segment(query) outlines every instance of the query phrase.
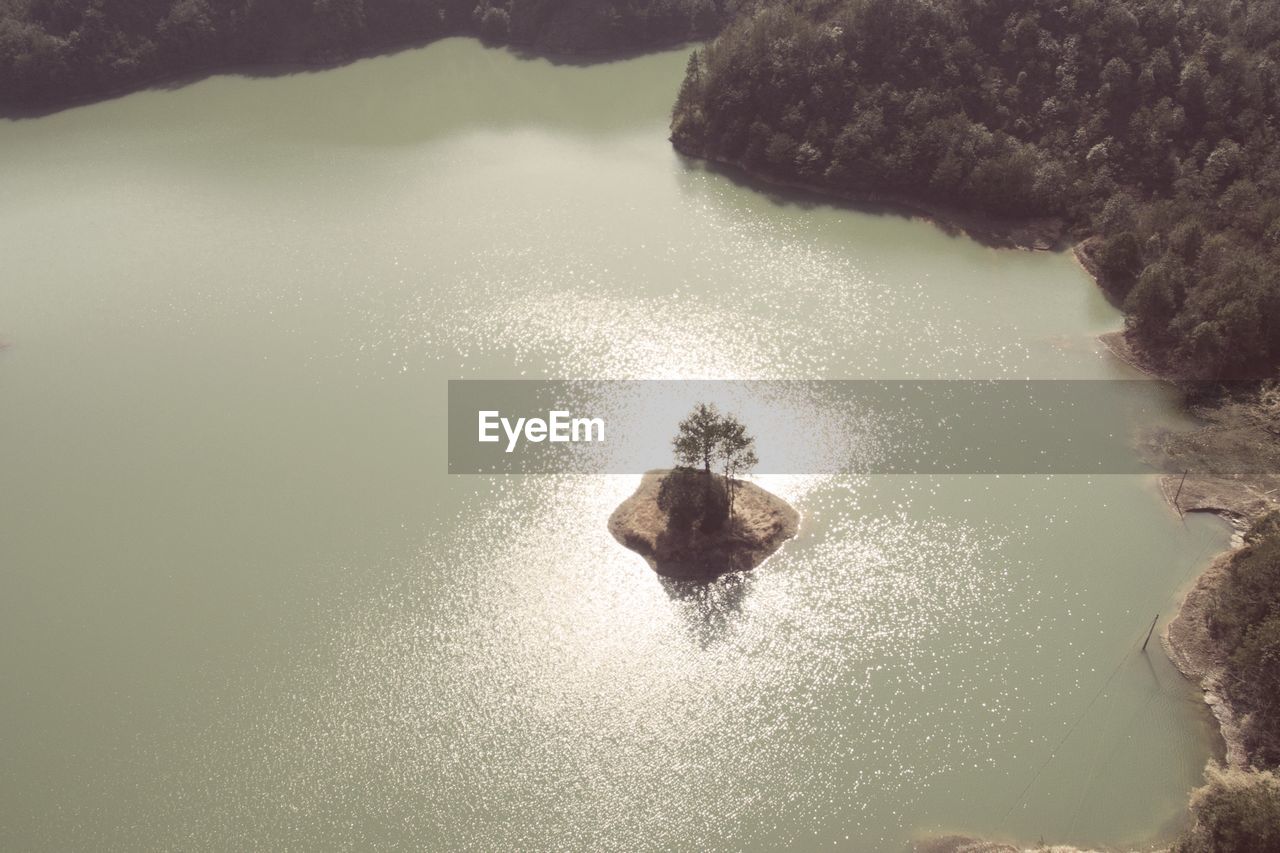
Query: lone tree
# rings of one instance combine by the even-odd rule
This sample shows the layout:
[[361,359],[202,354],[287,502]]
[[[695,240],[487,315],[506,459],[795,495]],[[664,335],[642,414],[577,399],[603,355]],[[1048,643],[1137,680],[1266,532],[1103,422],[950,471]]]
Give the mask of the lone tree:
[[[717,465],[723,474],[727,500],[725,515],[732,516],[734,495],[734,478],[750,471],[758,462],[754,447],[754,439],[747,434],[744,425],[731,415],[722,415],[713,404],[699,404],[679,425],[679,430],[672,443],[678,465],[687,469],[701,467],[706,481],[706,494],[716,489],[710,477],[713,464]],[[689,488],[686,480],[683,489]]]
[[679,423],[678,434],[672,441],[678,465],[691,468],[701,467],[705,473],[710,473],[712,463],[716,456],[716,447],[719,442],[722,430],[723,418],[714,404],[698,404],[690,414]]

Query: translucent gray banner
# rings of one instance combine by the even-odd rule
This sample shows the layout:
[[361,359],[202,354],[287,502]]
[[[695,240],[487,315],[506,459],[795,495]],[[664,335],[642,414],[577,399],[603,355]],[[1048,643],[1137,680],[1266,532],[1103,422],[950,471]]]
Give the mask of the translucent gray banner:
[[[519,474],[564,473],[631,474],[673,465],[672,441],[680,421],[699,403],[714,404],[721,412],[734,414],[756,441],[757,474],[1133,474],[1159,472],[1162,464],[1143,458],[1137,449],[1143,431],[1189,429],[1193,424],[1177,414],[1180,392],[1163,382],[1138,380],[994,380],[990,381],[766,380],[738,381],[454,380],[448,386],[448,471],[455,474]],[[1203,474],[1245,473],[1225,470],[1197,472]]]

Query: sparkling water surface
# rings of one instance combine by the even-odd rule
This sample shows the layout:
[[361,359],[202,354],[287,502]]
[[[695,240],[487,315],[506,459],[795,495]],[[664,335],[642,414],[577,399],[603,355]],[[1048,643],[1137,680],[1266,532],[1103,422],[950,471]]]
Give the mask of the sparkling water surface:
[[608,535],[604,522],[638,477],[451,477],[445,473],[445,389],[448,378],[1100,378],[1132,376],[1095,342],[1121,321],[1068,255],[996,251],[916,221],[765,193],[674,154],[665,127],[686,57],[679,51],[590,66],[558,65],[452,40],[323,72],[254,79],[226,76],[0,125],[0,508],[0,841],[9,850],[294,849],[898,849],[929,831],[1086,843],[1138,843],[1173,832],[1214,743],[1197,695],[1141,636],[1227,535],[1214,520],[1172,516],[1143,476],[761,477],[803,513],[800,535],[758,570],[697,589],[665,583]]

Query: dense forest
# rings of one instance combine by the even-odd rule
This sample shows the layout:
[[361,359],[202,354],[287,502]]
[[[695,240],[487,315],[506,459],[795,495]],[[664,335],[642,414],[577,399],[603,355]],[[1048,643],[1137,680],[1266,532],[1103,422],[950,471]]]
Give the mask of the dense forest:
[[733,0],[0,0],[0,108],[9,111],[46,107],[138,86],[161,78],[228,67],[272,63],[325,63],[345,60],[371,50],[461,34],[557,53],[631,50],[711,35],[722,22]]
[[771,3],[739,16],[710,45],[692,56],[673,116],[672,139],[680,151],[742,166],[755,174],[857,197],[899,197],[1001,218],[1057,218],[1071,237],[1082,239],[1106,289],[1127,310],[1130,341],[1162,368],[1187,377],[1246,377],[1267,374],[1280,360],[1280,156],[1276,124],[1280,108],[1280,1],[1266,0],[796,0]]

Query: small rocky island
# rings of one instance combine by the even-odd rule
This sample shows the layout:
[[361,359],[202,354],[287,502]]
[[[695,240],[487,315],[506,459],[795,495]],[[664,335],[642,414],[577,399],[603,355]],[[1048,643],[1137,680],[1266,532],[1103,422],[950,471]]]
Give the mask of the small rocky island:
[[[754,569],[798,531],[799,513],[781,498],[753,484],[735,478],[755,465],[754,442],[735,418],[718,414],[714,406],[700,405],[680,425],[680,431],[674,442],[678,467],[646,471],[637,490],[612,513],[607,526],[618,542],[642,555],[657,574],[678,580],[707,581],[725,573]],[[722,473],[711,470],[714,462]]]
[[[749,570],[761,563],[798,531],[799,513],[779,497],[750,483],[739,481],[734,486],[736,493],[733,515],[716,529],[704,530],[700,523],[682,524],[661,508],[659,499],[664,479],[689,473],[701,479],[705,472],[662,469],[646,472],[637,490],[613,512],[609,520],[609,530],[620,543],[643,556],[654,571],[663,576],[686,580],[708,580],[727,572]],[[714,489],[724,489],[722,476],[713,473],[706,476],[712,479]]]

